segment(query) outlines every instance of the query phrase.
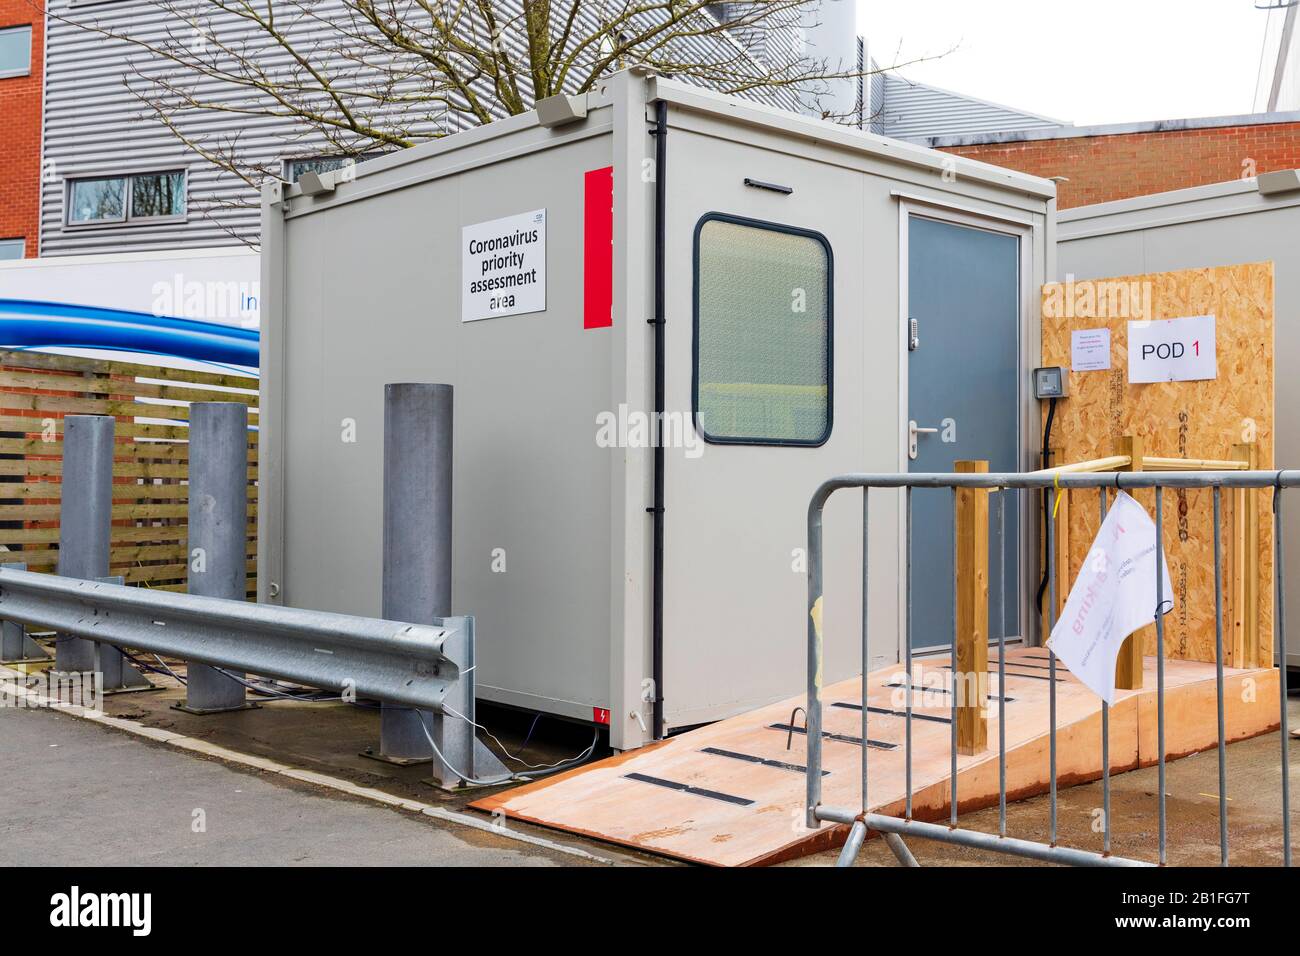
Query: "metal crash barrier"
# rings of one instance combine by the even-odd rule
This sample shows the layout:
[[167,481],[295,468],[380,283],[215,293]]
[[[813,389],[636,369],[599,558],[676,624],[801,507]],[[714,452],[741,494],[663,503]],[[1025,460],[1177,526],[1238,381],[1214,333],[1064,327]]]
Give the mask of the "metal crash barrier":
[[[1228,865],[1227,786],[1225,766],[1223,557],[1220,537],[1221,497],[1224,489],[1272,489],[1275,605],[1273,645],[1280,665],[1279,704],[1283,861],[1290,867],[1291,855],[1282,513],[1284,489],[1300,486],[1300,471],[1228,470],[1094,473],[1067,468],[1031,473],[880,474],[848,474],[825,481],[811,498],[808,511],[808,563],[806,826],[814,829],[827,822],[851,827],[838,866],[851,865],[870,830],[880,832],[902,864],[917,865],[903,838],[914,837],[1056,863],[1087,866],[1142,866],[1167,863],[1164,615],[1155,614],[1157,747],[1159,832],[1157,861],[1140,861],[1111,854],[1109,707],[1101,701],[1101,776],[1104,802],[1101,852],[1057,845],[1057,659],[1049,654],[1049,838],[1047,843],[1007,836],[1007,787],[1005,719],[1006,636],[1000,627],[994,642],[983,632],[984,649],[998,648],[998,833],[958,827],[958,752],[974,752],[959,745],[959,730],[972,709],[968,701],[959,714],[959,695],[953,691],[947,825],[913,819],[913,765],[914,675],[911,641],[912,577],[912,489],[951,489],[955,514],[961,515],[962,495],[969,490],[998,491],[995,514],[983,513],[984,529],[996,541],[1002,582],[1006,573],[1006,499],[1013,490],[1019,506],[1027,489],[1097,489],[1099,515],[1104,519],[1112,490],[1154,489],[1156,540],[1163,542],[1163,489],[1212,489],[1214,513],[1215,648],[1218,735],[1220,864]],[[857,809],[822,804],[823,510],[832,493],[847,488],[862,488],[862,582],[861,803]],[[903,817],[873,812],[869,798],[868,615],[868,577],[867,542],[872,491],[902,489],[906,526],[906,606],[907,622],[904,730],[905,790]],[[1056,622],[1058,571],[1053,548],[1053,520],[1045,521],[1048,591],[1047,633]],[[958,600],[954,600],[951,672],[956,680],[969,652],[958,643]],[[1162,576],[1157,572],[1157,607],[1164,601]],[[953,575],[960,578],[960,554]]]
[[436,625],[418,625],[318,611],[138,588],[11,569],[0,564],[0,618],[84,639],[242,672],[438,711],[458,678],[466,642],[472,640],[470,618],[449,618]]

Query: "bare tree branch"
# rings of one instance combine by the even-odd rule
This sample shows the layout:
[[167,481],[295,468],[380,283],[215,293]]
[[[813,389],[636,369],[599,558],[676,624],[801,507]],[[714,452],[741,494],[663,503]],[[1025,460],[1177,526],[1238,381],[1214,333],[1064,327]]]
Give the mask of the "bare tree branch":
[[[811,110],[833,120],[862,123],[867,117],[822,109],[836,83],[867,81],[879,68],[822,61],[805,55],[800,27],[813,23],[822,0],[761,0],[716,4],[701,0],[147,0],[126,23],[95,7],[48,10],[48,16],[122,45],[129,61],[123,79],[146,119],[158,123],[201,158],[250,188],[282,174],[281,161],[292,156],[356,157],[401,148],[526,111],[537,99],[563,92],[582,93],[626,65],[639,64],[702,86],[793,109]],[[238,133],[212,132],[230,126],[211,122],[219,115],[240,117]]]

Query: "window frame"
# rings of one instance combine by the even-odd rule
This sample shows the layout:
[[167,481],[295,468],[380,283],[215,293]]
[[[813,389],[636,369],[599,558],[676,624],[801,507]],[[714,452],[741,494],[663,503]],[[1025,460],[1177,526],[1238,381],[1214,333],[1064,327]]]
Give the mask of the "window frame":
[[[129,208],[130,175],[94,175],[68,179],[65,195],[65,223],[68,227],[75,228],[123,224],[127,221]],[[79,183],[100,182],[120,179],[123,185],[122,213],[120,217],[77,220],[73,219],[75,187]]]
[[[111,174],[94,174],[70,177],[65,180],[64,201],[64,227],[74,230],[140,225],[140,226],[187,222],[188,218],[188,167],[164,167]],[[123,181],[123,214],[119,217],[77,221],[73,219],[73,193],[77,183],[119,180]],[[169,175],[181,175],[181,187],[182,211],[174,214],[135,216],[133,210],[133,183],[138,178]]]
[[0,236],[0,245],[17,243],[20,251],[19,256],[11,259],[7,259],[0,257],[0,262],[11,261],[19,261],[26,258],[26,241],[25,237],[4,237]]
[[13,33],[25,30],[28,37],[26,66],[19,70],[6,70],[0,69],[0,79],[19,78],[28,77],[32,75],[34,31],[32,24],[14,24],[0,28],[0,34]]
[[350,167],[354,169],[363,162],[367,162],[388,154],[377,150],[355,155],[333,154],[322,154],[300,155],[285,157],[281,159],[281,180],[290,185],[296,184],[298,180],[291,177],[295,164],[321,161],[326,160],[339,160],[343,161],[342,165],[330,171],[336,172],[340,169],[349,168],[348,160],[351,160]]
[[[692,418],[695,429],[708,444],[810,448],[821,447],[830,439],[834,423],[834,256],[832,247],[826,236],[818,231],[773,221],[763,220],[717,211],[706,212],[697,222],[694,231],[692,255],[692,367],[691,384]],[[711,435],[704,427],[700,418],[699,391],[700,377],[700,243],[703,229],[710,222],[722,222],[811,239],[819,243],[826,255],[826,418],[824,431],[815,439],[789,439],[719,436]]]

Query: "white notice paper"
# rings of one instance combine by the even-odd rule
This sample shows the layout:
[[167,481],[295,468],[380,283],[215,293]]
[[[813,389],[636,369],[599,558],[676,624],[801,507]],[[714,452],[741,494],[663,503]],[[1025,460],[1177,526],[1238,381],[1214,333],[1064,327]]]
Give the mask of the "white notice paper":
[[1129,382],[1136,383],[1205,380],[1217,378],[1215,315],[1207,315],[1152,321],[1129,321],[1128,329]]
[[1142,506],[1128,494],[1121,492],[1109,510],[1046,645],[1071,673],[1109,704],[1115,704],[1115,668],[1121,645],[1130,634],[1155,620],[1156,596],[1156,556],[1160,558],[1165,613],[1172,609],[1172,586],[1163,550],[1157,547],[1155,525]]
[[1075,372],[1109,370],[1111,366],[1111,354],[1110,347],[1111,339],[1109,327],[1096,329],[1076,329],[1071,332],[1071,370]]
[[542,209],[462,227],[462,322],[543,311],[546,307],[546,209]]

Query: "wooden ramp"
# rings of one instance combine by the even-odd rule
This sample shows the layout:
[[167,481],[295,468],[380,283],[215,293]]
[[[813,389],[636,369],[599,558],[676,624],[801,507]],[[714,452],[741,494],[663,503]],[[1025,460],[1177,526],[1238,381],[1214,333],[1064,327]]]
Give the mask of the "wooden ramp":
[[[674,737],[669,740],[476,801],[474,808],[689,861],[720,866],[763,865],[842,843],[846,828],[827,825],[816,831],[803,827],[805,736],[788,730],[793,709],[805,703],[802,695]],[[1006,688],[998,688],[996,650],[990,652],[991,694],[1006,696],[1007,797],[1022,798],[1048,790],[1048,651],[1032,648],[1007,651]],[[914,666],[913,771],[914,816],[925,821],[947,817],[950,797],[950,699],[945,691],[922,691],[940,686],[947,658],[925,658]],[[903,668],[897,664],[870,674],[869,797],[874,810],[901,815],[905,784]],[[1212,664],[1166,660],[1166,748],[1171,759],[1217,745],[1215,670]],[[829,686],[824,694],[823,802],[850,809],[860,805],[860,678]],[[1065,787],[1101,776],[1101,702],[1061,666],[1057,666],[1058,786]],[[1110,753],[1112,773],[1154,764],[1158,756],[1154,658],[1146,658],[1143,691],[1121,691],[1110,717]],[[1276,670],[1230,669],[1225,671],[1225,721],[1230,742],[1254,736],[1278,727]],[[959,756],[957,794],[959,812],[996,804],[998,797],[997,700],[989,701],[989,752],[976,756]]]

